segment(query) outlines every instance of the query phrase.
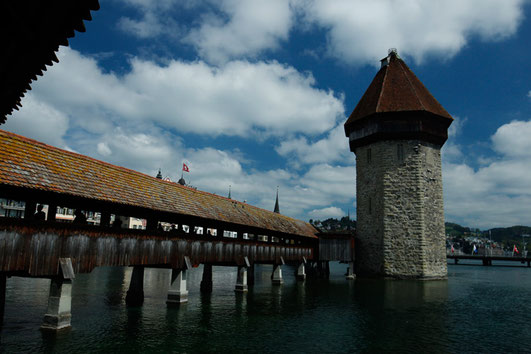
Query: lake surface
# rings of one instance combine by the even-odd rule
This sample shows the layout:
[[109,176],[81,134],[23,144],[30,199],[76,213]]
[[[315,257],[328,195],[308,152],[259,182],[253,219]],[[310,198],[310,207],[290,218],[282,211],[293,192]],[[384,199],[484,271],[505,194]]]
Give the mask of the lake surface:
[[346,265],[332,264],[330,280],[309,279],[302,283],[295,280],[293,268],[284,266],[284,286],[271,286],[271,266],[256,266],[256,286],[246,294],[235,293],[236,268],[214,267],[214,289],[211,295],[202,295],[199,290],[202,268],[193,269],[189,274],[189,303],[176,307],[167,307],[165,303],[170,271],[159,269],[145,269],[145,301],[143,307],[129,308],[124,304],[131,268],[100,267],[89,274],[78,274],[73,284],[72,315],[72,329],[60,334],[43,334],[39,329],[47,304],[49,280],[11,277],[7,281],[5,317],[0,339],[0,352],[115,353],[221,352],[246,353],[303,352],[307,353],[336,352],[387,352],[391,351],[432,353],[497,352],[531,352],[531,269],[523,267],[490,267],[463,265],[449,265],[448,281],[345,280]]

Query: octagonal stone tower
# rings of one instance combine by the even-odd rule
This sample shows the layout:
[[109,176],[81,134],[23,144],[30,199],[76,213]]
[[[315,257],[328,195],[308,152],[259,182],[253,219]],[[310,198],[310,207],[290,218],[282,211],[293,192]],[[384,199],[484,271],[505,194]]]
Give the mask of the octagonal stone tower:
[[445,236],[440,149],[447,139],[447,129],[454,120],[430,93],[394,50],[390,50],[388,56],[381,60],[381,68],[345,124],[345,132],[349,140],[351,150],[356,156],[357,192],[357,222],[356,273],[361,276],[374,276],[427,279],[443,278],[447,276],[447,266],[445,250]]

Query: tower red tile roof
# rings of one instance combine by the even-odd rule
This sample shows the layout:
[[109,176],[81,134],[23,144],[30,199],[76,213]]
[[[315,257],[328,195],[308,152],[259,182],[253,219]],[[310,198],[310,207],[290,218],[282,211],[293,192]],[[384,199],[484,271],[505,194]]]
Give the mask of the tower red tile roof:
[[356,107],[349,117],[345,125],[345,130],[348,134],[350,125],[356,121],[380,113],[403,112],[413,111],[428,112],[450,120],[454,120],[451,116],[431,94],[428,90],[404,62],[396,53],[396,51],[391,51],[388,57],[382,59],[382,66]]

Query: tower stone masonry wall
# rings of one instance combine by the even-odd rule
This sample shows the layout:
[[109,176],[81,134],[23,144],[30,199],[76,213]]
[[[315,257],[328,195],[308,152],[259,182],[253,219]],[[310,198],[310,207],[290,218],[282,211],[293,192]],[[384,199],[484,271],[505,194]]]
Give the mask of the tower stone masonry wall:
[[355,149],[357,174],[357,232],[358,236],[357,251],[359,255],[356,267],[358,274],[399,278],[443,278],[447,276],[441,166],[440,146],[417,140],[384,140],[360,147]]

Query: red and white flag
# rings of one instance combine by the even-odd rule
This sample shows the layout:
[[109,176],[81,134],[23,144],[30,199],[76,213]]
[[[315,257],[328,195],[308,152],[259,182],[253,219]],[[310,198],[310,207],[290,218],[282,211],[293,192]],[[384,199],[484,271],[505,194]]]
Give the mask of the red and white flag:
[[451,253],[454,253],[455,249],[454,251],[454,246],[452,243],[451,248]]
[[183,164],[182,171],[187,172],[189,172],[189,170],[188,166],[184,163]]
[[513,253],[519,253],[518,249],[517,248],[515,244],[513,248]]

